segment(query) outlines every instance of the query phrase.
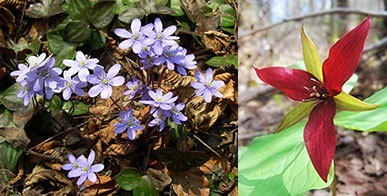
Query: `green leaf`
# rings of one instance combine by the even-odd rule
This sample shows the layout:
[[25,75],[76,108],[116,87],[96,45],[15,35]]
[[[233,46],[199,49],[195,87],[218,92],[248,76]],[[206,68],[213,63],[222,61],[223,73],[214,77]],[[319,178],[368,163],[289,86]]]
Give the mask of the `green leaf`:
[[[12,111],[16,111],[17,110],[25,107],[24,104],[24,99],[22,98],[17,98],[17,94],[22,88],[22,86],[18,83],[16,83],[12,85],[7,89],[0,95],[0,102],[8,109]],[[32,105],[31,103],[28,105]]]
[[[71,115],[74,116],[80,115],[87,114],[89,106],[87,105],[82,102],[79,102],[74,104],[73,113],[72,111]],[[72,109],[72,105],[71,101],[66,101],[64,104],[62,109],[68,113],[70,113],[71,107]]]
[[183,16],[184,14],[184,12],[181,6],[180,0],[171,0],[170,6],[175,12],[176,13],[170,15],[174,16]]
[[227,65],[231,64],[238,68],[238,55],[229,55],[224,57],[218,56],[213,57],[207,61],[206,60],[206,64],[215,67],[219,67],[223,65]]
[[353,112],[351,111],[344,111],[340,112],[335,116],[334,121],[336,126],[342,126],[346,128],[351,129],[362,131],[387,131],[387,88],[384,88],[376,93],[363,101],[370,104],[383,104],[374,110],[358,112],[358,111]]
[[91,33],[90,43],[93,49],[96,50],[102,48],[106,43],[106,37],[103,33],[102,31],[93,29]]
[[61,99],[58,95],[53,95],[52,99],[46,102],[46,107],[49,106],[49,111],[58,111],[62,109],[63,103]]
[[46,36],[47,38],[48,44],[50,51],[57,55],[65,49],[65,48],[74,46],[77,44],[66,42],[64,41],[59,31],[57,30],[51,30],[53,31],[49,31]]
[[328,183],[325,183],[319,176],[312,164],[308,155],[303,138],[303,131],[306,123],[304,122],[287,129],[279,133],[258,137],[253,140],[249,147],[245,147],[246,149],[242,150],[242,155],[239,156],[238,167],[239,195],[253,195],[268,196],[277,195],[286,196],[303,195],[308,191],[312,189],[318,189],[326,187],[332,182],[334,169],[332,164],[328,178]]
[[65,0],[42,0],[42,3],[35,3],[31,5],[30,6],[26,11],[26,15],[29,17],[34,18],[38,18],[49,17],[63,12],[61,4],[62,5],[64,1]]
[[67,67],[63,64],[63,60],[66,59],[74,59],[76,51],[75,52],[75,47],[71,46],[70,46],[63,48],[56,56],[55,67],[60,67],[62,70]]
[[176,124],[170,117],[167,122],[168,126],[170,127],[169,131],[171,135],[172,138],[178,141],[181,141],[186,140],[187,134],[187,132],[185,128],[181,125]]
[[155,14],[172,14],[176,12],[172,9],[164,5],[160,4],[159,5],[157,0],[142,0],[134,3],[134,7],[129,7],[125,9],[122,9],[119,16],[118,15],[118,19],[122,21],[122,22],[129,23],[135,18],[141,18],[146,15]]
[[133,168],[129,168],[122,170],[117,176],[116,181],[124,190],[131,191],[133,190],[133,194],[134,196],[147,195],[158,195],[157,191],[155,189],[147,176],[143,176],[139,173]]
[[16,127],[16,126],[13,121],[13,114],[8,110],[2,106],[0,112],[0,128],[7,127]]
[[89,12],[89,16],[92,17],[88,20],[92,21],[92,23],[97,29],[101,29],[107,26],[112,20],[114,16],[114,10],[115,2],[113,1],[102,1],[97,3],[93,6],[93,7]]
[[7,169],[13,171],[18,161],[18,159],[22,153],[23,152],[22,149],[16,148],[15,148],[2,137],[0,136],[0,145],[0,169]]
[[91,9],[92,5],[90,1],[91,0],[72,0],[69,5],[68,12],[68,13],[73,20],[79,20],[83,21],[88,22],[87,19],[86,15],[89,10]]
[[224,27],[234,27],[235,25],[236,17],[236,13],[234,9],[231,6],[227,4],[222,4],[218,7],[220,7],[222,17],[221,18],[221,26]]
[[89,29],[89,25],[85,23],[77,21],[73,21],[68,23],[63,31],[63,39],[66,41],[74,43],[80,43],[84,42],[88,40],[91,34],[90,30]]
[[37,55],[39,52],[41,44],[39,41],[39,36],[36,36],[36,37],[31,43],[29,46],[30,50],[31,48],[32,54],[33,55]]

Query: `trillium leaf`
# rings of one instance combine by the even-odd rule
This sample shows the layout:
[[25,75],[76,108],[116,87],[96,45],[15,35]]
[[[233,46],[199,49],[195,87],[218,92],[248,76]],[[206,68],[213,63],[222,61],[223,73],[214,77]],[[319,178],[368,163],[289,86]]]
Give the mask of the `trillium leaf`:
[[240,151],[242,153],[239,157],[238,163],[239,169],[238,183],[240,195],[261,195],[268,196],[275,195],[288,196],[286,195],[295,196],[304,195],[308,190],[323,188],[329,186],[333,179],[333,174],[334,168],[332,163],[328,177],[328,183],[325,183],[319,176],[312,164],[306,149],[303,137],[303,131],[306,123],[300,123],[277,134],[268,135],[255,138],[249,146]]
[[335,102],[338,110],[353,111],[364,111],[371,110],[375,109],[381,105],[379,104],[370,104],[362,101],[344,92],[341,92],[341,93],[334,97]]
[[296,124],[302,120],[307,116],[309,115],[315,105],[317,101],[310,101],[308,102],[301,102],[288,113],[286,115],[283,119],[280,125],[274,132],[274,133],[278,133]]
[[323,80],[322,65],[315,46],[308,36],[304,30],[304,28],[302,25],[301,29],[301,33],[302,47],[305,64],[306,67],[308,72],[315,76],[319,81],[323,82]]
[[374,104],[373,107],[377,104],[383,104],[373,110],[360,112],[356,111],[344,111],[340,112],[336,115],[334,119],[337,126],[342,126],[346,128],[351,129],[362,131],[387,131],[387,88],[384,88],[362,102],[363,103],[365,102],[369,104]]

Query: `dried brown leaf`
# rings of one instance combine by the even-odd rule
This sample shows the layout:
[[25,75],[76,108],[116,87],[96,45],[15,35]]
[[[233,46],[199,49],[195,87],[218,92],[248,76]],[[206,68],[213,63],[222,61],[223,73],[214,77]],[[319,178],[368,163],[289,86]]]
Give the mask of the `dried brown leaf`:
[[108,176],[102,175],[98,175],[99,179],[96,183],[93,183],[88,180],[87,179],[83,185],[87,188],[83,191],[81,193],[82,196],[95,196],[98,190],[98,195],[110,196],[115,195],[116,195],[119,189],[120,189],[119,185],[115,183],[115,180]]
[[224,170],[227,174],[230,170],[230,163],[225,159],[221,157],[215,156],[217,155],[212,155],[208,161],[201,166],[200,167],[199,169],[205,174],[210,173],[208,172],[213,172],[215,171],[214,166],[216,165],[220,168]]
[[36,187],[33,189],[42,190],[46,190],[44,191],[50,190],[46,193],[41,195],[57,195],[55,196],[75,195],[75,187],[74,187],[72,182],[68,179],[66,175],[61,172],[60,172],[45,168],[45,167],[39,164],[37,165],[36,165],[31,173],[27,175],[27,177],[25,181],[25,185],[27,186]]
[[4,137],[14,148],[18,148],[25,149],[30,141],[30,140],[23,129],[10,127],[6,127],[4,128],[0,128],[0,136]]
[[178,196],[200,195],[205,196],[210,194],[209,182],[207,178],[198,170],[195,168],[191,168],[191,169],[185,172],[170,172],[172,179],[172,185],[173,189]]
[[160,192],[161,191],[172,182],[172,178],[165,173],[163,171],[151,168],[149,168],[146,172],[146,174],[148,177],[151,183],[152,183],[156,190]]

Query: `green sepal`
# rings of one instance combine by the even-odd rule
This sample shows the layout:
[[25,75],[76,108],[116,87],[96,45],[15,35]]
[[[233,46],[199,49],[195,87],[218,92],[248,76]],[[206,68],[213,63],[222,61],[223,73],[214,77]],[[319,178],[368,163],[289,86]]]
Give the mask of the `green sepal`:
[[315,46],[306,33],[305,33],[303,25],[302,25],[301,29],[301,33],[302,47],[305,65],[308,72],[315,76],[319,81],[323,82],[323,76],[322,65]]
[[339,110],[352,111],[366,111],[375,109],[381,105],[382,104],[370,104],[362,101],[344,92],[342,92],[333,98],[336,104],[336,108]]

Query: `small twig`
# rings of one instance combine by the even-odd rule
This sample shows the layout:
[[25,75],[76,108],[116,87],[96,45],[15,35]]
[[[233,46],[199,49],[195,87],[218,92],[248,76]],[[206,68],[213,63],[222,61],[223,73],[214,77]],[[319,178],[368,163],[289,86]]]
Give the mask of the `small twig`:
[[116,101],[110,96],[111,97],[109,97],[118,108],[122,111],[125,110],[119,105],[118,105]]
[[378,17],[387,17],[387,12],[374,12],[356,9],[340,8],[337,8],[329,10],[300,16],[299,16],[288,18],[281,21],[277,23],[275,23],[265,27],[253,29],[242,34],[240,32],[239,37],[239,38],[255,34],[255,33],[268,30],[272,28],[291,21],[299,21],[307,18],[311,18],[325,15],[334,14],[357,14],[369,16]]
[[26,0],[24,0],[24,4],[21,18],[19,23],[19,27],[15,35],[14,41],[15,43],[18,37],[18,35],[21,29],[23,20],[24,19],[25,11],[27,4]]
[[194,134],[193,137],[196,139],[211,151],[219,157],[223,157],[213,149],[207,144]]
[[96,175],[97,178],[99,183],[98,186],[95,196],[97,196],[98,195],[101,183],[100,179],[98,175]]

